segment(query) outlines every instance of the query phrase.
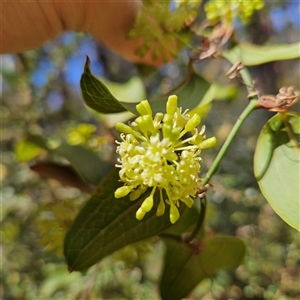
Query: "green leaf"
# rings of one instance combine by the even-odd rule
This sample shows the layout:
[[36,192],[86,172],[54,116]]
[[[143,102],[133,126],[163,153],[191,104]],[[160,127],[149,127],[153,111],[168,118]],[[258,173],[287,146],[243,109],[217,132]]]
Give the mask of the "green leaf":
[[188,245],[166,237],[164,240],[166,244],[165,263],[162,278],[160,284],[160,292],[163,300],[175,300],[184,298],[204,279],[209,277],[218,271],[225,268],[236,268],[241,262],[245,254],[246,249],[244,243],[239,238],[228,236],[221,236],[219,237],[207,238],[197,247]]
[[19,141],[16,143],[14,151],[16,156],[18,160],[22,162],[26,162],[34,158],[40,154],[43,150],[49,150],[46,141],[42,136],[38,135],[29,134],[26,138],[26,139]]
[[61,156],[65,158],[70,162],[72,166],[78,173],[82,177],[84,181],[94,185],[98,185],[101,180],[111,171],[112,165],[106,162],[100,158],[97,154],[90,150],[78,145],[74,145],[72,146],[66,143],[62,143],[62,144],[52,151],[53,153]]
[[116,113],[126,111],[126,109],[110,92],[105,85],[92,74],[90,70],[90,61],[88,56],[85,64],[84,71],[81,78],[80,83],[82,95],[86,105],[91,108],[101,113],[107,114],[108,113]]
[[30,166],[30,169],[37,173],[42,177],[50,178],[56,180],[65,186],[71,186],[77,188],[83,192],[90,193],[93,191],[93,187],[89,184],[83,181],[83,180],[75,170],[69,165],[63,165],[52,162],[46,161],[41,161],[43,162],[38,162]]
[[[27,161],[33,158],[33,154],[37,155],[43,149],[49,152],[49,153],[64,157],[70,162],[72,166],[75,170],[85,182],[94,185],[98,185],[101,180],[109,173],[113,166],[107,162],[103,160],[94,152],[81,146],[77,145],[70,145],[64,142],[57,147],[53,149],[49,148],[47,144],[47,140],[43,137],[38,135],[29,135],[24,142],[29,148],[28,153],[24,150],[24,146],[16,149],[20,154],[18,155],[23,155],[24,160],[26,154],[26,161]],[[39,152],[34,153],[29,149],[35,149]]]
[[299,187],[300,177],[300,116],[294,113],[281,113],[276,115],[265,124],[259,136],[254,157],[254,172],[261,190],[266,199],[277,214],[288,224],[292,227],[300,231],[300,191]]
[[48,151],[49,149],[48,145],[47,144],[47,140],[42,136],[41,135],[29,134],[26,139],[27,142],[34,144],[39,147],[43,149]]
[[[76,218],[72,226],[65,236],[64,252],[68,266],[70,271],[77,270],[84,270],[93,265],[106,256],[127,245],[147,238],[158,234],[171,226],[169,218],[169,207],[161,218],[155,215],[159,199],[155,196],[154,206],[150,212],[146,214],[141,222],[136,219],[135,215],[143,200],[148,194],[143,195],[142,198],[136,201],[130,201],[128,196],[118,199],[114,198],[114,191],[123,184],[119,180],[119,169],[114,169],[112,173],[105,178],[98,187],[96,192],[91,198]],[[184,205],[182,205],[181,214],[184,209]]]
[[[66,271],[66,269],[59,266],[54,266],[57,267],[46,274],[45,278],[41,284],[39,288],[39,294],[42,299],[49,299],[53,298],[51,297],[55,292],[63,290],[68,288],[73,284],[76,282],[78,285],[82,284],[81,275],[80,273],[76,273],[70,274]],[[46,269],[49,264],[44,267],[44,269]],[[43,273],[47,273],[43,269]]]
[[[120,101],[114,97],[103,83],[90,72],[90,60],[87,58],[83,74],[80,81],[81,87],[82,95],[86,105],[100,113],[108,114],[122,112],[127,110],[137,115],[136,106],[138,102],[131,103]],[[178,106],[183,108],[183,110],[188,109],[192,109],[196,107],[200,104],[202,99],[209,89],[210,85],[204,78],[196,74],[191,74],[178,86],[173,89],[165,95],[157,97],[157,98],[150,100],[152,109],[154,114],[158,112],[165,112],[165,108],[168,96],[175,94],[178,96]]]
[[211,104],[213,100],[226,100],[231,99],[229,100],[236,98],[238,91],[237,87],[233,85],[224,86],[220,85],[217,83],[212,83],[209,88],[201,100],[200,104],[195,108],[191,109],[189,113],[191,116],[196,113],[201,117],[201,120],[203,120],[211,109]]
[[146,99],[146,91],[145,86],[142,80],[137,76],[133,76],[125,83],[120,83],[112,82],[105,78],[101,78],[101,81],[108,89],[117,99],[122,99],[123,102],[134,102],[138,103],[142,100]]
[[236,46],[230,50],[223,53],[224,57],[230,60],[236,61],[240,60],[245,66],[250,66],[263,64],[268,62],[286,60],[295,59],[300,57],[300,42],[292,44],[268,45],[262,46],[250,44],[240,44]]
[[17,158],[20,162],[26,162],[32,159],[40,154],[43,150],[43,149],[36,145],[36,144],[26,140],[21,140],[23,141],[18,141],[16,145],[15,146],[14,152]]
[[166,113],[166,103],[169,96],[174,94],[178,96],[178,107],[182,107],[183,111],[187,109],[192,110],[200,105],[203,98],[210,88],[210,84],[202,77],[196,74],[191,74],[178,86],[171,90],[166,95],[160,96],[150,101],[150,103],[154,114],[158,112]]
[[199,212],[195,205],[189,209],[184,210],[183,214],[181,214],[180,219],[173,225],[163,232],[161,236],[163,237],[163,233],[164,234],[178,235],[178,237],[185,233],[191,233],[191,232],[194,228],[196,223],[197,223],[199,216]]

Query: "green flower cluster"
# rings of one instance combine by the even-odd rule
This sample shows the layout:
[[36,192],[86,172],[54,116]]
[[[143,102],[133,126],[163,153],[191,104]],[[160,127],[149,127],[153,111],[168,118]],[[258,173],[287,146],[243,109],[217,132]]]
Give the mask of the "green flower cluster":
[[239,17],[241,21],[245,24],[249,23],[251,17],[256,10],[261,10],[264,6],[264,0],[255,0],[251,1],[247,0],[211,0],[205,4],[205,10],[208,21],[215,23],[221,21],[229,24],[232,23],[233,19]]
[[[170,219],[171,223],[175,223],[180,216],[178,209],[180,200],[190,207],[194,204],[193,200],[202,184],[199,175],[201,158],[199,157],[201,150],[215,145],[216,141],[215,137],[207,139],[204,134],[205,126],[202,126],[200,133],[197,128],[201,121],[200,116],[195,113],[191,118],[187,112],[182,112],[182,109],[177,107],[177,96],[174,95],[169,97],[166,106],[166,113],[157,113],[153,119],[152,110],[148,101],[146,100],[135,106],[140,116],[135,121],[128,125],[121,123],[116,123],[116,129],[121,132],[121,137],[122,141],[118,143],[117,151],[120,155],[119,162],[116,166],[120,168],[120,179],[126,184],[115,191],[115,198],[120,198],[130,194],[130,200],[137,200],[149,187],[153,187],[150,195],[145,199],[136,213],[136,218],[140,220],[152,209],[154,200],[154,194],[157,189],[159,191],[160,201],[157,208],[156,215],[159,216],[163,215],[165,211],[165,203],[170,205]],[[191,133],[189,137],[182,139],[187,133]],[[166,199],[164,197],[163,190],[165,191]]]

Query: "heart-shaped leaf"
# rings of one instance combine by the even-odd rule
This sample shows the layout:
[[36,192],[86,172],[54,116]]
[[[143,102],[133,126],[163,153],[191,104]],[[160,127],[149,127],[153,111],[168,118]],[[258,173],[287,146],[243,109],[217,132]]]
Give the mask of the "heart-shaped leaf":
[[268,121],[263,128],[259,136],[256,147],[254,158],[254,170],[260,189],[267,200],[276,213],[287,223],[292,227],[300,231],[300,191],[299,187],[300,177],[300,119],[299,115],[292,113],[279,113]]
[[218,271],[225,268],[236,268],[241,262],[245,254],[245,245],[240,239],[230,236],[221,236],[219,237],[207,238],[199,245],[191,246],[177,241],[168,237],[164,239],[166,246],[165,261],[163,273],[160,284],[160,292],[163,300],[178,300],[185,297],[204,279],[209,277]]
[[[163,216],[157,217],[155,213],[159,202],[159,197],[155,197],[154,206],[150,212],[146,214],[142,221],[138,221],[135,215],[147,193],[141,199],[134,201],[130,201],[128,196],[118,199],[114,198],[114,191],[123,184],[119,180],[118,169],[114,169],[111,174],[102,181],[97,190],[76,218],[72,226],[65,236],[64,251],[69,270],[85,270],[103,258],[126,245],[139,241],[158,234],[171,226],[168,208]],[[184,209],[184,205],[182,205],[180,211],[182,215]]]

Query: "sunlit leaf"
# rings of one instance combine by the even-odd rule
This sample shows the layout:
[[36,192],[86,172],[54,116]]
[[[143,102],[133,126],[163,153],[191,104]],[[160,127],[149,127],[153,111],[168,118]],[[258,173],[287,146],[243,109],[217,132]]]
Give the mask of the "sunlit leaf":
[[202,280],[211,276],[218,271],[225,268],[236,268],[241,262],[245,254],[245,245],[241,240],[235,237],[227,236],[207,238],[197,247],[191,247],[183,243],[170,238],[165,238],[164,240],[166,244],[165,263],[160,284],[160,292],[163,300],[178,300],[187,296]]
[[210,111],[212,102],[214,100],[223,100],[234,99],[237,95],[238,91],[237,87],[233,85],[223,86],[222,86],[217,83],[212,83],[209,88],[201,100],[201,101],[198,106],[190,110],[189,114],[192,116],[192,115],[196,113],[202,118],[200,119],[204,119],[209,111]]
[[43,281],[40,287],[40,294],[43,299],[51,299],[51,296],[56,292],[65,289],[76,282],[79,286],[81,284],[80,277],[81,279],[81,274],[77,273],[70,274],[64,269],[60,267],[56,267],[53,271],[52,269],[51,272]]
[[32,159],[40,154],[43,150],[43,149],[38,146],[34,143],[31,142],[27,140],[23,140],[18,142],[17,143],[15,146],[15,154],[17,158],[20,162],[26,162]]
[[120,83],[112,82],[108,80],[105,78],[101,78],[101,81],[117,99],[122,99],[122,102],[135,102],[137,103],[145,99],[146,99],[146,91],[145,86],[142,80],[137,76],[133,76],[125,83]]
[[155,214],[159,199],[155,199],[155,204],[152,210],[146,214],[142,221],[138,221],[135,216],[136,212],[140,206],[145,196],[141,199],[134,201],[130,201],[128,196],[118,199],[114,198],[114,191],[123,184],[119,180],[118,168],[109,174],[98,187],[96,192],[87,203],[75,220],[72,226],[66,235],[64,246],[64,252],[68,266],[70,271],[77,270],[85,270],[96,263],[103,258],[126,245],[139,241],[158,234],[171,226],[169,218],[169,211],[167,208],[164,215],[158,218]]
[[258,65],[273,61],[277,61],[294,59],[300,57],[300,42],[292,44],[266,45],[264,46],[249,44],[240,44],[236,46],[230,50],[223,53],[224,58],[231,57],[235,61],[240,60],[245,66],[249,66]]
[[292,113],[282,113],[276,115],[266,123],[261,132],[257,142],[254,159],[254,172],[261,190],[263,194],[276,213],[287,223],[292,227],[300,231],[300,188],[299,190],[300,177],[300,119],[299,115]]

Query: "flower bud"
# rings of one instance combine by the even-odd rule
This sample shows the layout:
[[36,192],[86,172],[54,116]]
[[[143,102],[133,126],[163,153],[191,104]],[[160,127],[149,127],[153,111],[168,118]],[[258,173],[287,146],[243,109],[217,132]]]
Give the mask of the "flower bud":
[[179,212],[177,208],[174,204],[174,202],[173,204],[171,199],[170,204],[171,204],[170,211],[170,220],[173,225],[177,220],[178,220],[180,216]]
[[165,124],[172,126],[173,124],[173,115],[167,114],[165,114],[163,118],[164,125]]
[[172,95],[168,97],[168,100],[166,104],[166,110],[167,114],[171,115],[173,116],[177,110],[177,103],[178,97],[176,95]]
[[175,127],[174,129],[173,127],[169,135],[169,137],[171,142],[174,142],[178,140],[181,132],[181,129],[179,127]]
[[164,116],[164,114],[162,113],[157,113],[154,118],[153,122],[156,129],[159,129],[160,127],[160,123],[162,120]]
[[178,157],[176,153],[174,152],[168,152],[165,156],[168,161],[177,161],[178,159]]
[[131,134],[133,132],[132,128],[125,124],[120,122],[117,122],[115,126],[116,130],[119,130],[117,131],[125,133],[127,134]]
[[156,214],[158,216],[162,216],[164,214],[165,210],[165,204],[163,200],[161,199],[160,198],[160,202],[157,209]]
[[186,120],[180,113],[177,117],[176,122],[176,126],[183,129],[184,128],[186,123]]
[[139,208],[136,213],[136,219],[138,220],[142,220],[144,217],[146,213],[147,212],[145,212],[140,208]]
[[130,193],[129,197],[130,201],[133,201],[139,198],[141,194],[141,190],[139,189],[136,190]]
[[163,124],[162,127],[163,137],[166,138],[170,138],[172,134],[172,128],[171,126],[167,124]]
[[114,193],[114,197],[116,198],[120,198],[124,197],[130,193],[132,191],[133,187],[131,186],[125,186],[118,188]]
[[198,114],[194,114],[192,117],[187,123],[185,127],[185,130],[188,132],[194,129],[200,124],[201,120],[200,116]]
[[142,133],[146,136],[149,131],[152,133],[155,133],[156,131],[154,127],[152,117],[149,115],[145,115],[138,117],[135,121]]
[[200,147],[198,148],[205,149],[210,148],[215,146],[217,143],[217,141],[215,137],[210,137],[212,138],[209,138],[203,141],[198,145]]
[[149,114],[152,118],[152,110],[150,105],[148,101],[149,100],[143,100],[145,101],[141,101],[137,106],[136,104],[136,109],[139,113],[142,117],[142,115],[146,115]]
[[194,202],[194,200],[190,197],[186,197],[188,198],[182,198],[181,200],[190,208],[193,206]]
[[143,212],[148,212],[152,209],[153,205],[153,197],[151,194],[150,196],[146,198],[143,202],[141,206],[141,208]]
[[191,140],[192,143],[196,145],[199,145],[203,140],[203,136],[198,134],[199,135],[194,135],[192,139]]
[[140,185],[137,189],[132,192],[131,193],[129,197],[131,201],[133,201],[139,198],[141,194],[142,195],[147,189],[147,186]]

